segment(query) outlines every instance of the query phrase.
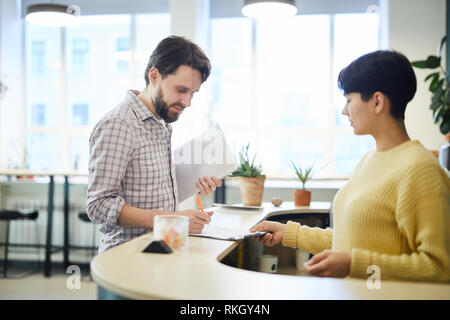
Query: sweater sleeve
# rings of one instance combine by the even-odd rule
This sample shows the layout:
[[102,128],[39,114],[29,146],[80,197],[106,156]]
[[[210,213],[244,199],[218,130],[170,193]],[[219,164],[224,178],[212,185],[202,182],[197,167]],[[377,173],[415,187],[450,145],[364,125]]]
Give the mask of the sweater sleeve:
[[410,169],[402,178],[399,184],[397,196],[396,219],[399,230],[407,241],[410,253],[399,255],[382,254],[356,248],[352,248],[352,257],[350,277],[368,278],[367,268],[371,265],[378,266],[381,273],[381,279],[394,279],[432,281],[449,281],[449,249],[450,243],[449,239],[450,213],[450,183],[448,177],[442,173],[442,169],[432,165],[428,162]]
[[298,223],[288,221],[283,237],[282,241],[282,245],[291,247],[295,248],[299,248],[308,252],[315,254],[327,249],[331,249],[333,231],[330,229],[314,228],[306,226],[303,226]]

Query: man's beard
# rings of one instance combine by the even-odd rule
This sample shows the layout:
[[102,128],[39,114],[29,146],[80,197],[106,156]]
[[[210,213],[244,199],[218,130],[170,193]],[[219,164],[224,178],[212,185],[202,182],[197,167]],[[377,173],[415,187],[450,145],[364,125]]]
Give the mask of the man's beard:
[[[153,102],[154,106],[155,106],[155,110],[158,116],[163,119],[166,123],[170,123],[178,120],[180,113],[176,112],[170,112],[169,108],[170,108],[164,100],[161,89],[159,89],[157,94]],[[184,107],[178,104],[173,104],[173,106],[176,106],[183,110],[185,108]]]

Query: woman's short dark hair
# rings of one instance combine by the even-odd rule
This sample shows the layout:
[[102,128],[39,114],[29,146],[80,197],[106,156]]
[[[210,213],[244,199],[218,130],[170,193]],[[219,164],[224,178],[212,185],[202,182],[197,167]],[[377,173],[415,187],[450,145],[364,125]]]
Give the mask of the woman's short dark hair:
[[201,48],[191,41],[183,37],[177,36],[170,36],[159,42],[159,43],[151,55],[145,71],[145,75],[146,86],[149,86],[149,78],[148,74],[150,69],[154,66],[159,72],[163,78],[168,75],[175,73],[180,65],[186,65],[200,72],[202,83],[209,77],[211,66],[209,60]]
[[338,86],[345,94],[354,93],[360,93],[363,100],[368,101],[373,95],[377,91],[384,93],[388,98],[391,104],[390,113],[395,119],[404,119],[404,115],[407,104],[411,101],[415,94],[417,86],[417,80],[410,62],[404,55],[396,51],[384,50],[379,50],[362,56],[352,62],[339,73],[338,80]]

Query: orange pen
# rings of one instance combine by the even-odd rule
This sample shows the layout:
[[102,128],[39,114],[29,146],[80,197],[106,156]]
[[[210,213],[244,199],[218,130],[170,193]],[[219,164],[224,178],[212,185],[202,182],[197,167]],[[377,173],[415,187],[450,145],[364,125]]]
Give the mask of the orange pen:
[[197,195],[196,197],[196,201],[202,213],[204,213],[203,205],[201,200]]

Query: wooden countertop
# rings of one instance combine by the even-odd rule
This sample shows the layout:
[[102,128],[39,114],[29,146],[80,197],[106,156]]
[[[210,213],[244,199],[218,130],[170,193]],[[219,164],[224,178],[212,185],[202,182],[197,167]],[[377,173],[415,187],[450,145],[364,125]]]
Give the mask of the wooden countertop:
[[[220,260],[236,247],[239,242],[234,242],[195,237],[189,237],[187,249],[177,250],[171,254],[150,254],[141,252],[152,240],[152,233],[148,233],[96,256],[91,263],[91,275],[97,284],[118,295],[135,299],[165,299],[204,300],[215,299],[222,300],[235,299],[239,300],[318,299],[450,299],[450,284],[441,284],[395,281],[381,281],[381,289],[369,289],[365,279],[339,279],[263,273],[231,267],[221,263]],[[268,203],[263,203],[264,211],[256,212],[215,210],[211,224],[223,227],[248,228],[267,218],[279,214],[307,212],[324,212],[330,207],[330,203],[312,203],[311,208],[299,207],[295,208],[292,203],[286,202],[279,209]]]

